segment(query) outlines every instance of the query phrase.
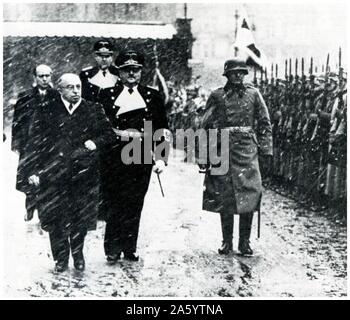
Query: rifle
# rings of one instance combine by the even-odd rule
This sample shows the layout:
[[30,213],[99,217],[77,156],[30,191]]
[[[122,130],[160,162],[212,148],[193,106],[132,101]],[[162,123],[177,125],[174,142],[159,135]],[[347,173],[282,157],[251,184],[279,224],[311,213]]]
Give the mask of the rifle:
[[327,96],[328,91],[328,87],[329,83],[328,84],[329,70],[329,52],[327,56],[327,57],[325,73],[325,77],[324,92],[322,98],[321,111],[324,111],[327,104],[327,102],[328,94]]
[[[328,86],[329,66],[329,54],[328,52],[327,56],[325,74],[325,79],[324,88],[322,96],[321,105],[320,109],[316,110],[315,109],[315,113],[319,115],[321,111],[322,112],[325,111],[326,105],[327,107],[328,93]],[[318,115],[316,125],[312,135],[311,140],[314,140],[315,138],[320,136],[320,119]],[[315,144],[317,147],[317,140]],[[322,69],[324,69],[324,66],[322,66]],[[317,108],[317,105],[314,107]]]
[[288,71],[288,61],[286,58],[285,63],[285,77],[286,85],[284,89],[284,104],[287,105],[288,103],[288,96],[287,94],[289,82]]
[[297,131],[297,143],[300,143],[301,146],[305,140],[305,136],[303,134],[303,129],[306,121],[306,78],[304,72],[304,58],[302,58],[301,63],[301,86],[300,95],[301,99],[300,108],[299,113],[300,111],[300,116]]
[[256,71],[256,67],[254,67],[254,76],[253,83],[256,88],[257,86],[257,78]]
[[292,101],[292,105],[293,104],[295,108],[296,107],[298,103],[298,96],[297,98],[298,90],[298,82],[299,78],[298,73],[298,60],[296,57],[295,64],[295,71],[294,88],[294,92],[292,92],[292,98],[291,96]]
[[271,64],[271,84],[273,87],[274,83],[274,73],[273,70],[274,72],[273,64]]
[[[301,107],[301,111],[304,112],[306,111],[306,77],[304,71],[304,58],[302,58],[301,65],[301,94],[302,98]],[[311,59],[311,63],[312,65],[312,61]]]
[[338,91],[339,107],[337,107],[341,110],[342,110],[344,106],[343,95],[344,88],[343,87],[343,70],[341,62],[342,54],[341,47],[339,47],[339,93]]
[[[313,57],[311,57],[310,64],[309,78],[310,84],[309,95],[310,101],[309,112],[315,109],[313,107],[314,103],[314,88],[315,84],[314,81],[315,77],[313,73]],[[315,72],[317,72],[317,67],[315,67]]]

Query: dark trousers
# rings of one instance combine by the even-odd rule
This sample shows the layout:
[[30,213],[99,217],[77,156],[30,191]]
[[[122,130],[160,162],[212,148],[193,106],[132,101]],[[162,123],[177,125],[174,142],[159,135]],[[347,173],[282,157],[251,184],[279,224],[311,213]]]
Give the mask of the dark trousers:
[[69,230],[65,228],[57,226],[49,234],[50,241],[52,253],[54,261],[63,262],[68,263],[70,251],[71,250],[74,261],[83,260],[83,250],[85,237],[87,233],[86,227],[74,226]]
[[[225,211],[220,213],[223,240],[225,243],[232,244],[233,230],[234,223],[233,216],[232,212],[225,212]],[[253,216],[253,213],[245,213],[247,214],[242,214],[240,215],[239,224],[239,238],[249,240],[250,236]]]
[[25,204],[26,209],[29,214],[32,214],[36,208],[38,211],[38,215],[40,211],[40,202],[36,193],[37,192],[32,191],[28,191],[24,194],[26,195]]
[[106,224],[104,243],[104,249],[106,255],[114,255],[119,254],[123,251],[125,253],[132,253],[136,252],[137,243],[139,228],[141,213],[143,206],[143,197],[142,200],[136,200],[132,203],[128,203],[129,206],[122,208],[116,212],[107,219]]
[[[147,192],[152,171],[152,165],[125,165],[114,160],[109,167],[105,166],[102,177],[104,189],[104,198],[107,199],[104,206],[106,210],[106,225],[104,241],[104,249],[106,255],[118,255],[122,252],[127,253],[132,253],[136,252],[139,229],[140,219],[146,193]],[[120,159],[120,155],[115,154],[115,159]]]

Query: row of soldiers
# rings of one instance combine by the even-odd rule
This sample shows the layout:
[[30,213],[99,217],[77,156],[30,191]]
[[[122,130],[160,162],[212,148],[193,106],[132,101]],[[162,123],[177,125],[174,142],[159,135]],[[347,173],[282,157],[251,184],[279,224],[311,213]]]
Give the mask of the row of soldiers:
[[272,65],[270,79],[268,79],[266,69],[261,75],[259,84],[255,72],[254,81],[259,88],[269,109],[273,128],[274,155],[271,164],[262,164],[265,168],[265,173],[273,178],[269,181],[271,185],[311,208],[317,210],[329,209],[342,217],[346,217],[346,131],[347,121],[346,117],[347,103],[346,76],[341,65],[341,50],[339,56],[339,72],[331,72],[329,66],[329,54],[327,58],[327,62],[324,74],[314,74],[313,61],[311,57],[308,77],[304,71],[304,59],[301,60],[301,76],[298,75],[298,60],[295,61],[295,72],[292,76],[292,63],[289,59],[289,74],[288,69],[288,61],[285,62],[285,79],[278,79],[278,66],[275,65],[276,77]]
[[169,97],[167,111],[168,120],[170,129],[174,132],[178,128],[188,129],[189,128],[195,129],[199,128],[202,113],[205,109],[205,107],[209,92],[201,86],[194,84],[189,85],[168,83]]

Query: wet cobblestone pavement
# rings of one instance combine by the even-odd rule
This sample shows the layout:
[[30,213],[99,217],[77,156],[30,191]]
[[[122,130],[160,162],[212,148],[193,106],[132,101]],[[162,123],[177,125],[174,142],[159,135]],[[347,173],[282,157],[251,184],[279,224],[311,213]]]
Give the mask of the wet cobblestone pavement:
[[[339,297],[347,295],[347,250],[346,227],[317,213],[298,208],[296,202],[267,189],[263,196],[261,239],[256,238],[256,217],[254,217],[251,244],[255,254],[251,257],[241,257],[235,252],[227,257],[216,254],[221,242],[219,214],[201,211],[201,185],[203,177],[194,165],[183,163],[181,154],[172,157],[165,173],[161,176],[165,194],[162,198],[156,177],[152,179],[142,216],[138,246],[139,262],[120,261],[114,266],[107,266],[103,252],[103,241],[104,223],[100,222],[97,230],[88,234],[85,247],[86,272],[75,271],[71,260],[69,270],[59,275],[54,272],[47,233],[41,231],[36,217],[30,222],[24,222],[24,196],[14,190],[15,173],[18,158],[7,150],[3,169],[8,195],[5,199],[4,237],[5,241],[4,257],[4,295],[9,298],[22,297],[107,297],[189,297]],[[238,245],[237,231],[238,217],[235,217],[234,248]]]

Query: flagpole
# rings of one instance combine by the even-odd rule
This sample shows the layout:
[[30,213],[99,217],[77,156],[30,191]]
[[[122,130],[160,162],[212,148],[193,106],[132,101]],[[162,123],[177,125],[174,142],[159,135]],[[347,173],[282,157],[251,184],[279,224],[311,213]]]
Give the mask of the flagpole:
[[[237,40],[238,24],[238,20],[239,16],[237,8],[235,11],[235,16],[234,14],[235,20],[235,41]],[[238,49],[235,45],[234,52],[234,56],[237,57],[238,53]]]

